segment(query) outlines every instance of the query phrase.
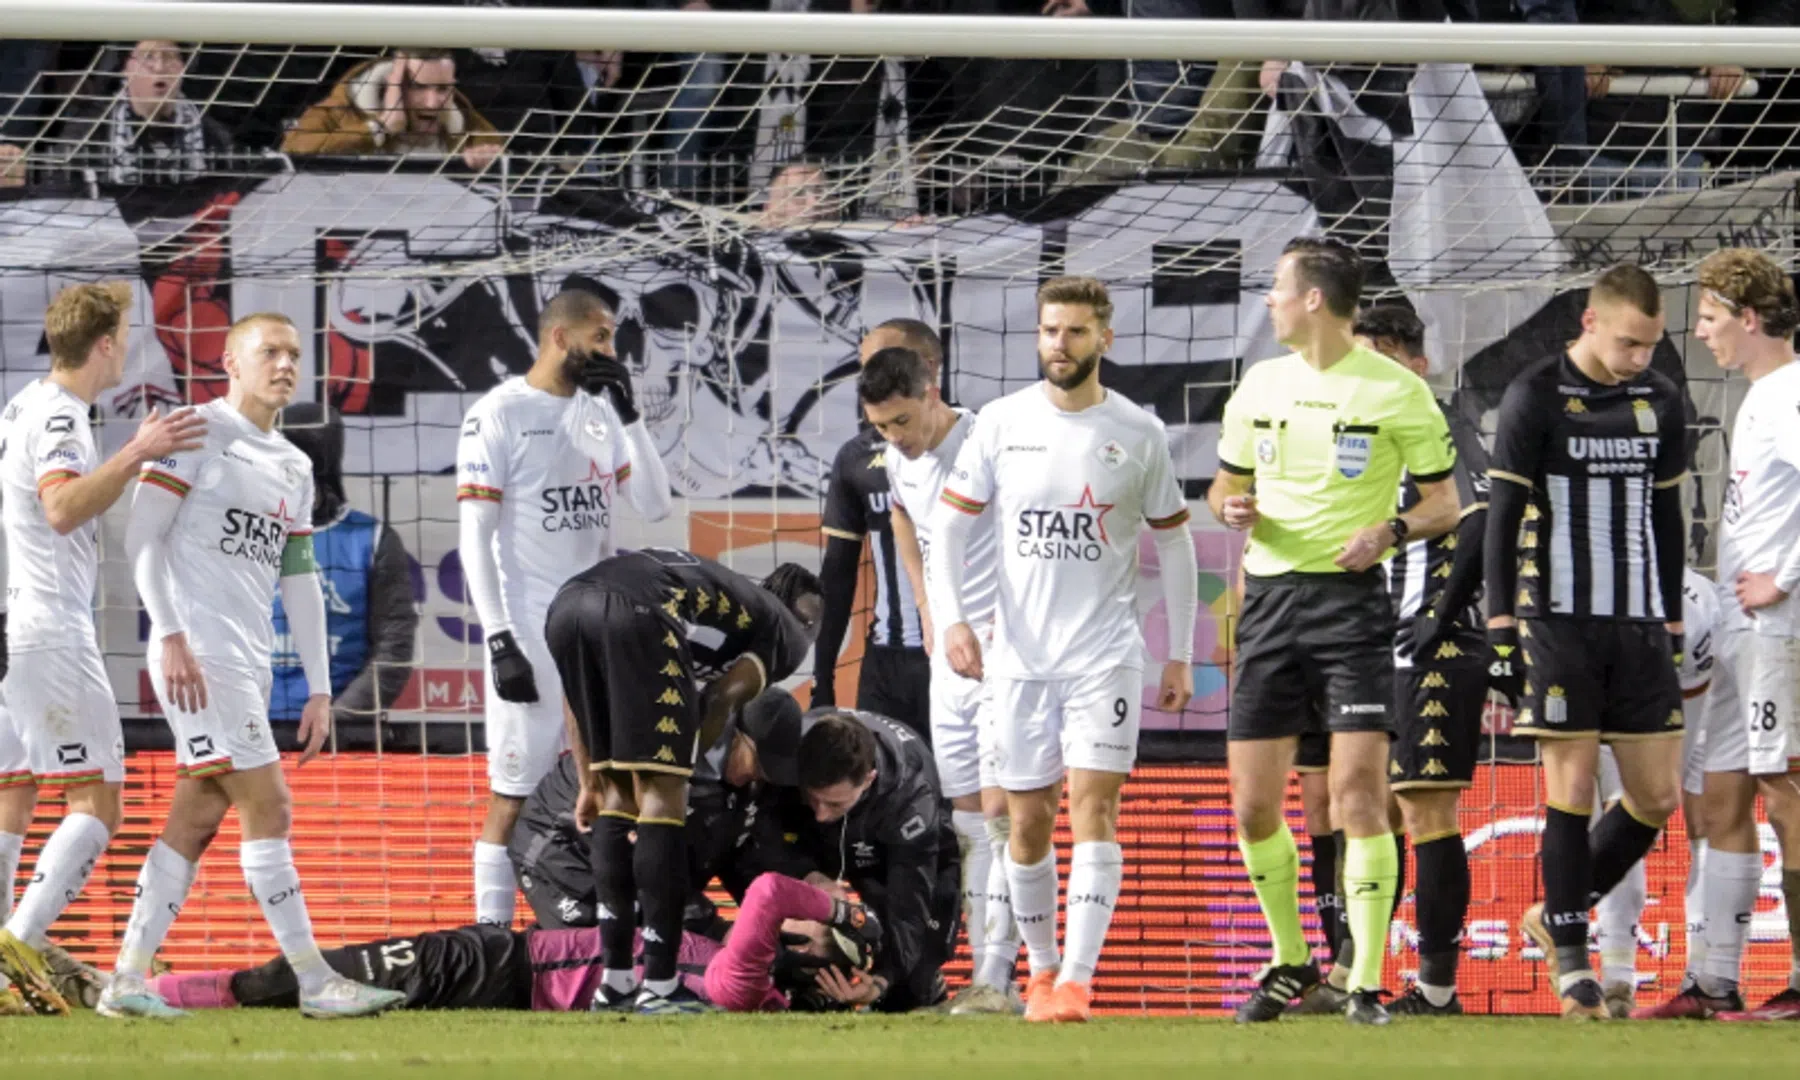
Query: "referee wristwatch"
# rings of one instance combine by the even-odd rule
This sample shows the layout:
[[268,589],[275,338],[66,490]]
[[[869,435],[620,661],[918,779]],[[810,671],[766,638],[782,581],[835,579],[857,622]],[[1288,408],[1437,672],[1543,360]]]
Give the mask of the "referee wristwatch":
[[1396,515],[1386,523],[1394,536],[1396,546],[1406,541],[1410,531],[1410,527],[1403,517]]

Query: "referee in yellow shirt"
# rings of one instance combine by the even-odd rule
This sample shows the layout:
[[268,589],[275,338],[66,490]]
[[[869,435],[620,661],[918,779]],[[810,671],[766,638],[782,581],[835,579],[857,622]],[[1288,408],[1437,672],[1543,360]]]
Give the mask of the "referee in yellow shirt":
[[[1329,783],[1332,823],[1345,832],[1344,891],[1354,948],[1346,1017],[1353,1023],[1384,1024],[1389,1018],[1378,998],[1384,942],[1397,876],[1397,852],[1389,825],[1386,775],[1392,726],[1394,614],[1380,562],[1398,543],[1440,535],[1456,527],[1460,508],[1452,474],[1456,456],[1445,419],[1425,381],[1378,353],[1355,345],[1352,330],[1363,281],[1362,260],[1351,248],[1334,240],[1301,238],[1285,247],[1267,302],[1277,339],[1293,353],[1252,366],[1227,404],[1209,505],[1221,523],[1250,533],[1244,556],[1245,600],[1236,635],[1235,680],[1227,729],[1230,781],[1241,852],[1272,936],[1274,957],[1237,1015],[1238,1022],[1270,1022],[1320,978],[1299,920],[1297,847],[1282,815],[1285,790],[1300,734],[1325,729],[1331,736]],[[1403,515],[1396,512],[1403,468],[1418,486],[1421,499]]]

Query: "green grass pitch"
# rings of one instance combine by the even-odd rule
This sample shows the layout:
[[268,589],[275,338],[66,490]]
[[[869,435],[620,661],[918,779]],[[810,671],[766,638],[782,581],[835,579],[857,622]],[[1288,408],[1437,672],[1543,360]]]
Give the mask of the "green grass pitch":
[[1800,1024],[1614,1023],[1567,1025],[1552,1019],[1398,1020],[1386,1029],[1355,1029],[1334,1018],[1294,1020],[1245,1030],[1220,1019],[1103,1018],[1083,1027],[1031,1026],[1010,1018],[753,1016],[707,1016],[663,1019],[510,1013],[396,1014],[370,1021],[308,1022],[293,1013],[258,1010],[202,1013],[182,1022],[110,1022],[86,1013],[67,1020],[0,1018],[0,1075],[22,1077],[300,1078],[500,1076],[510,1080],[774,1076],[1021,1078],[1175,1076],[1213,1077],[1302,1076],[1319,1078],[1423,1076],[1460,1080],[1470,1077],[1702,1077],[1786,1075],[1800,1063]]

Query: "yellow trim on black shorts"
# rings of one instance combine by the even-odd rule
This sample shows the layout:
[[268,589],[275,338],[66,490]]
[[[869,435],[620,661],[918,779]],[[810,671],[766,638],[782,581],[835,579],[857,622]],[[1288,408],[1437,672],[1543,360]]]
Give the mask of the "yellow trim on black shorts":
[[1407,781],[1403,780],[1389,783],[1390,792],[1403,792],[1409,790],[1463,790],[1473,787],[1473,781],[1449,780],[1419,780]]
[[863,534],[850,532],[823,525],[820,532],[828,536],[858,542],[864,538]]
[[1496,478],[1506,480],[1530,489],[1536,488],[1534,482],[1523,476],[1500,469],[1490,468],[1487,474],[1490,480]]
[[1512,734],[1521,736],[1537,738],[1570,740],[1583,739],[1597,739],[1601,738],[1599,731],[1557,731],[1538,728],[1534,726],[1528,727],[1514,727]]
[[1654,482],[1653,487],[1657,489],[1665,489],[1678,486],[1689,477],[1689,472],[1685,470],[1675,477],[1666,480]]
[[694,771],[692,767],[678,767],[656,762],[641,763],[618,761],[608,761],[591,765],[592,771],[645,772],[652,772],[683,777],[690,777]]
[[1683,737],[1684,728],[1675,728],[1665,731],[1642,733],[1601,733],[1600,738],[1603,743],[1622,742],[1649,741]]

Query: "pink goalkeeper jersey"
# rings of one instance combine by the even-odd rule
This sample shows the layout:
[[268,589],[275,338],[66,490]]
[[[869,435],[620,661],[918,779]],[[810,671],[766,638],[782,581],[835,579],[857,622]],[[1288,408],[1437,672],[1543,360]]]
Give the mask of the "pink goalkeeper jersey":
[[[532,1011],[587,1011],[603,975],[598,928],[531,930],[526,937],[533,974]],[[689,989],[704,997],[704,973],[707,966],[723,947],[710,939],[684,931],[678,959],[682,980]],[[642,950],[641,931],[633,951]]]

